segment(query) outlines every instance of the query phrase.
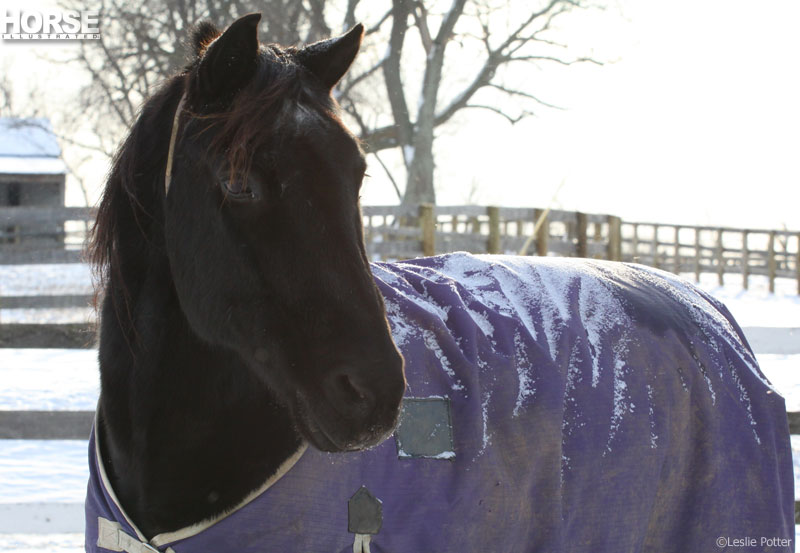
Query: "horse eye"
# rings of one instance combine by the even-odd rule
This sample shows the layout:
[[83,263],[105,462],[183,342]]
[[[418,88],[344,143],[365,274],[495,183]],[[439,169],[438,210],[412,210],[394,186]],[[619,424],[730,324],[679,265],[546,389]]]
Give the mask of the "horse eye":
[[221,183],[227,195],[235,197],[248,197],[253,198],[254,194],[250,189],[245,179],[237,178],[229,179],[231,178],[222,178]]

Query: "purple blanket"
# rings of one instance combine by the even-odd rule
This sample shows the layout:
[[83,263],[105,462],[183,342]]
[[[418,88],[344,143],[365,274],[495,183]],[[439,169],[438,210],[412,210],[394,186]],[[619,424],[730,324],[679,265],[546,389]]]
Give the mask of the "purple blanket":
[[[178,553],[259,552],[337,553],[353,551],[354,534],[348,533],[348,500],[363,485],[382,502],[382,525],[369,544],[371,553],[482,552],[612,553],[637,552],[712,553],[716,551],[794,551],[794,508],[792,463],[784,401],[762,374],[740,330],[724,306],[672,275],[640,266],[570,259],[494,257],[454,254],[399,263],[375,263],[372,271],[384,296],[395,342],[406,358],[409,398],[449,398],[449,427],[443,430],[453,447],[438,455],[416,456],[390,439],[373,450],[348,454],[326,454],[308,448],[285,474],[245,506],[210,526],[151,538],[152,545]],[[143,541],[101,482],[93,442],[90,448],[92,477],[87,498],[87,551],[109,551],[97,546],[99,516],[110,539]]]

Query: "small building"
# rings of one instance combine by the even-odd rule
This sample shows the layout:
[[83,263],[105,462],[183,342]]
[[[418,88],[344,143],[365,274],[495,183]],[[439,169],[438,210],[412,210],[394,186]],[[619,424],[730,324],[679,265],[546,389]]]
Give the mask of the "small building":
[[[48,118],[0,118],[0,207],[63,207],[65,203],[65,187],[66,167],[61,157],[61,151]],[[26,223],[0,217],[0,243],[63,243],[63,223]]]

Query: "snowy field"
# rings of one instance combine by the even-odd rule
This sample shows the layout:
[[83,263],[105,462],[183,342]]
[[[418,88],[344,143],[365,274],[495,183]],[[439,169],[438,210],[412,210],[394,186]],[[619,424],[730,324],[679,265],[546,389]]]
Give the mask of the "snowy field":
[[[0,440],[0,551],[76,553],[83,548],[82,521],[82,505],[88,473],[85,441]],[[0,410],[91,410],[95,408],[98,391],[96,350],[0,349]],[[742,327],[769,327],[800,328],[800,302],[796,281],[778,279],[776,294],[768,294],[765,278],[752,277],[750,291],[742,291],[740,277],[726,274],[726,286],[718,287],[715,275],[705,275],[699,285],[726,304]],[[91,275],[84,265],[51,265],[47,266],[0,266],[0,295],[75,294],[91,294]],[[756,354],[762,369],[786,399],[788,411],[800,411],[800,354]],[[81,322],[93,319],[93,313],[86,309],[30,310],[0,310],[0,322]],[[800,493],[800,436],[792,438],[795,455],[795,488]]]

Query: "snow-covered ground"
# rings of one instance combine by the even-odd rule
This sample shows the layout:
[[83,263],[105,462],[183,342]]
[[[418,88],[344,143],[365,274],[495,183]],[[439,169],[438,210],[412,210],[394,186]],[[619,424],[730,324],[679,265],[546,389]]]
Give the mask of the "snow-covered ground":
[[40,265],[0,265],[0,296],[49,295],[84,294],[92,294],[92,275],[89,266],[85,264],[42,264]]
[[0,504],[29,502],[48,503],[60,503],[81,502],[85,493],[88,474],[87,459],[87,442],[79,440],[0,440]]
[[[85,441],[0,440],[0,551],[76,553],[83,549],[83,535],[73,531],[81,529],[82,503],[88,476]],[[95,408],[98,392],[96,350],[0,349],[0,410],[89,410]],[[715,275],[704,275],[700,286],[726,304],[742,327],[769,327],[800,328],[800,301],[795,280],[777,280],[776,294],[768,294],[766,278],[752,276],[749,291],[742,291],[740,276],[726,275],[726,286],[718,287]],[[52,265],[48,266],[0,266],[0,295],[71,294],[91,294],[91,276],[87,267],[79,265]],[[800,411],[800,354],[756,354],[762,369],[786,399],[788,411]],[[79,322],[94,317],[91,311],[83,309],[37,310],[0,310],[0,322]],[[795,455],[795,486],[800,498],[800,435],[792,438]],[[34,516],[53,520],[48,534],[36,534],[47,522],[28,520]]]
[[[0,296],[69,295],[87,295],[93,293],[92,276],[89,266],[84,264],[44,264],[42,265],[0,265]],[[94,310],[86,308],[52,309],[3,309],[0,303],[0,322],[9,323],[80,323],[94,320]]]
[[0,410],[93,410],[97,402],[99,387],[96,350],[33,349],[0,349]]
[[[761,276],[751,276],[749,290],[743,290],[741,275],[724,274],[725,286],[719,287],[716,275],[703,274],[699,284],[700,288],[710,293],[725,304],[742,327],[800,327],[800,298],[797,281],[793,279],[776,279],[775,294],[769,294],[767,277]],[[693,275],[684,274],[683,277],[693,283]]]
[[0,533],[0,552],[29,553],[80,553],[84,551],[84,533],[66,533],[32,534],[19,533],[5,534]]

